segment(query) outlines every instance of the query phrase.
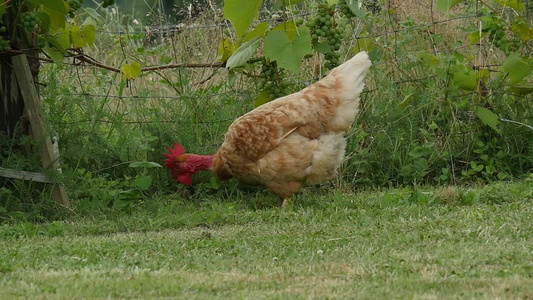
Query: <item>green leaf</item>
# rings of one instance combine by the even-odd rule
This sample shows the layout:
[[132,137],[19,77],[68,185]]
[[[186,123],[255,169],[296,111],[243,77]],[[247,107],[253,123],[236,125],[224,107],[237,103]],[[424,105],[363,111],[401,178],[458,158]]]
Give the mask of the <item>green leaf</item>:
[[255,108],[260,106],[272,100],[269,95],[269,93],[265,90],[263,90],[258,96],[254,103],[254,106]]
[[79,27],[81,26],[74,26],[70,29],[71,35],[72,44],[77,48],[81,48],[88,45],[90,46],[94,44],[96,37],[96,28],[92,25],[88,25],[81,28]]
[[512,94],[519,95],[523,96],[533,92],[533,87],[515,86],[511,86],[510,85],[509,90]]
[[337,5],[339,2],[339,0],[326,0],[327,4],[330,6]]
[[506,6],[514,9],[519,11],[523,11],[526,9],[525,4],[520,1],[516,0],[494,0],[498,3],[503,6]]
[[56,48],[54,48],[50,47],[48,43],[47,43],[44,48],[44,51],[51,57],[54,62],[58,64],[62,64],[63,63],[64,53],[63,53],[59,50]]
[[252,23],[254,19],[258,16],[258,11],[262,3],[262,0],[248,0],[244,1],[240,0],[226,0],[224,4],[224,17],[230,20],[235,28],[238,36],[241,37],[249,27]]
[[50,28],[53,31],[58,29],[62,29],[66,27],[66,19],[65,14],[57,12],[48,8],[45,8],[44,11],[49,14],[50,22]]
[[244,41],[248,41],[253,39],[256,37],[264,37],[266,32],[267,31],[269,26],[267,21],[259,24],[251,31],[245,34],[243,39]]
[[442,11],[448,11],[452,8],[459,3],[463,1],[464,0],[437,0],[437,8]]
[[421,52],[417,54],[417,58],[419,59],[432,69],[435,69],[439,67],[441,62],[440,63],[440,59],[436,56],[427,52]]
[[477,73],[463,65],[452,65],[449,71],[452,76],[453,82],[456,86],[464,90],[473,91],[477,90],[479,79]]
[[286,6],[288,6],[300,3],[308,0],[277,0],[275,4],[274,3],[274,7],[278,8]]
[[476,114],[483,123],[487,125],[493,129],[498,133],[501,134],[501,130],[498,126],[500,122],[499,118],[496,114],[489,110],[485,108],[478,106],[475,107],[475,112]]
[[124,64],[121,69],[121,71],[124,80],[131,79],[133,79],[141,75],[142,71],[141,70],[141,66],[138,62],[134,62],[131,64]]
[[285,22],[280,24],[272,29],[272,31],[285,31],[287,34],[288,38],[292,41],[296,38],[297,34],[297,27],[294,20],[290,20],[292,21]]
[[241,45],[229,58],[227,62],[226,66],[230,69],[244,65],[254,54],[259,46],[261,41],[261,39],[259,36]]
[[487,32],[481,32],[478,30],[473,32],[472,32],[468,35],[469,45],[473,45],[480,41],[482,37],[488,34],[488,30]]
[[0,19],[6,12],[7,6],[7,2],[2,2],[4,3],[0,4]]
[[312,43],[309,28],[305,26],[298,27],[298,34],[292,42],[284,31],[272,31],[268,33],[265,39],[264,48],[265,56],[270,59],[278,61],[278,66],[291,71],[295,73],[299,73],[302,60],[306,55],[312,53]]
[[61,14],[66,15],[67,13],[66,4],[67,3],[62,0],[28,0],[28,1],[37,5],[43,5],[43,7],[44,7],[57,12]]
[[347,5],[354,15],[355,15],[360,18],[365,16],[366,14],[366,10],[365,12],[364,6],[360,5],[360,1],[356,0],[348,0],[347,3]]
[[502,66],[504,70],[508,73],[510,80],[510,85],[515,85],[523,79],[531,75],[531,66],[526,63],[519,55],[518,53],[513,53],[507,57]]
[[321,43],[319,42],[313,44],[313,49],[317,52],[325,54],[328,53],[332,52],[330,47],[328,43],[328,42],[325,41]]
[[230,41],[228,37],[222,41],[221,42],[219,46],[219,55],[221,58],[217,61],[222,62],[227,61],[230,56],[235,52],[235,44]]
[[139,161],[135,162],[132,162],[129,166],[129,167],[136,168],[142,167],[147,168],[154,168],[158,167],[161,168],[163,167],[159,164],[155,162],[143,161]]
[[141,190],[146,190],[150,187],[152,180],[151,176],[140,176],[135,179],[133,183],[134,183],[135,186]]

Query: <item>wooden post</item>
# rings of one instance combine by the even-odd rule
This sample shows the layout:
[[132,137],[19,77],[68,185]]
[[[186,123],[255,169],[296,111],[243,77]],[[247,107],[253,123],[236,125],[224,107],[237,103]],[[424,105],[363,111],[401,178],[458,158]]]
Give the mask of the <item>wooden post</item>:
[[[51,139],[47,132],[47,130],[44,117],[42,113],[42,108],[39,96],[37,92],[26,56],[23,54],[12,58],[13,65],[20,91],[22,95],[25,104],[26,110],[33,134],[38,146],[41,146],[41,157],[43,168],[52,170],[56,173],[59,166],[58,157],[54,151]],[[69,207],[70,205],[67,193],[63,184],[59,183],[53,185],[52,195],[55,201],[64,206]]]

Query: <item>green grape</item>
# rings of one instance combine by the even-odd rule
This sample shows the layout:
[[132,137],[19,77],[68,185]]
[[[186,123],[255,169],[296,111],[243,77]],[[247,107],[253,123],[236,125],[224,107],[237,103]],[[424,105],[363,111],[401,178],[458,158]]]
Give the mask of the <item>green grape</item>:
[[1,26],[0,29],[0,33],[2,34],[6,32],[7,32],[7,28],[5,26]]

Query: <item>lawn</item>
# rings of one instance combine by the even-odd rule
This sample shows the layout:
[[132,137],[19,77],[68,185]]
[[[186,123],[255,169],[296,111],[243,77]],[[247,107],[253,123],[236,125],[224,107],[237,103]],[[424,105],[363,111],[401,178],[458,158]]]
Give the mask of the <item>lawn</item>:
[[270,206],[258,208],[254,197],[231,200],[208,199],[198,202],[158,201],[138,207],[128,215],[87,219],[77,215],[69,221],[37,225],[24,223],[0,226],[0,299],[61,299],[128,298],[147,299],[175,298],[192,299],[394,299],[533,299],[533,190],[530,180],[513,183],[496,183],[486,186],[451,188],[408,188],[358,192],[354,194],[308,190],[298,196],[292,206],[285,210]]

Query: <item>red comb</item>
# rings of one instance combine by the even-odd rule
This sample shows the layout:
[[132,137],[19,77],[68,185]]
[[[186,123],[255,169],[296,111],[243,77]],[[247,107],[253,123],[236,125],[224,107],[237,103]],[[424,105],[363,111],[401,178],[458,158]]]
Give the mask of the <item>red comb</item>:
[[176,142],[173,149],[169,145],[167,148],[169,151],[169,153],[165,153],[164,156],[166,157],[165,162],[165,166],[171,169],[173,169],[176,157],[177,157],[185,153],[185,148],[177,143]]

